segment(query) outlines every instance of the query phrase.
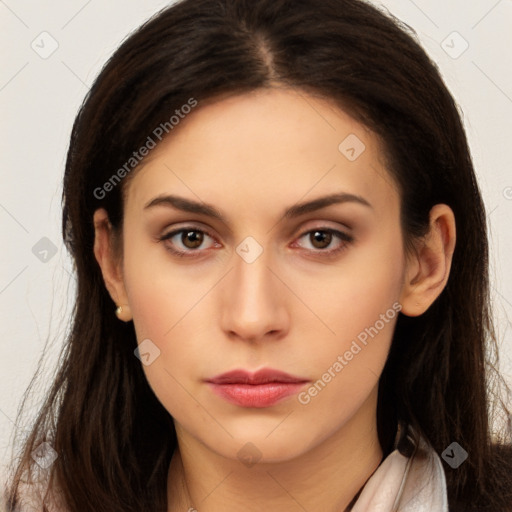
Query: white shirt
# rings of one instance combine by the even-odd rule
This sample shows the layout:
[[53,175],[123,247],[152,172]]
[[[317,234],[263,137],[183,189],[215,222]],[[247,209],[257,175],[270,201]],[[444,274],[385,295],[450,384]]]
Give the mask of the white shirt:
[[419,452],[409,458],[403,455],[396,449],[388,455],[366,483],[359,497],[352,507],[351,512],[448,512],[448,505],[445,473],[439,456],[424,440],[420,440]]

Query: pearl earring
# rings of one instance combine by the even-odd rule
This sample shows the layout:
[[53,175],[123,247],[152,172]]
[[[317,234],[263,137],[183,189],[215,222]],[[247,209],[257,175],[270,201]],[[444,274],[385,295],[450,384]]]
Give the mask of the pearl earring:
[[127,304],[123,306],[118,306],[115,311],[115,313],[119,320],[126,322],[128,322],[132,320],[131,310],[129,305]]

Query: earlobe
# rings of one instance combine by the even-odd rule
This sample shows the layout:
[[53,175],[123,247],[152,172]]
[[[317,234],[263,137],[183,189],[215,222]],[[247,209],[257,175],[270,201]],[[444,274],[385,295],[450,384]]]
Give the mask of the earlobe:
[[430,212],[430,230],[422,240],[418,241],[415,253],[411,255],[407,263],[406,275],[401,297],[402,313],[408,316],[419,316],[425,312],[442,292],[448,281],[456,239],[456,230],[454,214],[449,205],[439,204],[433,207]]
[[101,208],[95,211],[93,218],[95,234],[94,245],[94,255],[100,267],[105,285],[112,299],[117,306],[115,313],[119,319],[126,322],[132,319],[131,311],[129,306],[119,259],[114,248],[114,234],[106,210]]

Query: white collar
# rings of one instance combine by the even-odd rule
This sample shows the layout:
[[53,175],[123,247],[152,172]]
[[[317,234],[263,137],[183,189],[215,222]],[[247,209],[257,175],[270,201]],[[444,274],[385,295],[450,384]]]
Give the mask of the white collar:
[[359,497],[353,506],[350,512],[448,512],[448,506],[445,473],[440,459],[436,452],[421,438],[419,448],[410,458],[403,455],[396,449],[388,455],[366,483]]

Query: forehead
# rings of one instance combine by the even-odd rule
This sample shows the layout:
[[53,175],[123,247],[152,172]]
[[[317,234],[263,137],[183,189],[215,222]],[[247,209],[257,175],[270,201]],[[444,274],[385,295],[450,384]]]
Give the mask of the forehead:
[[269,202],[291,204],[303,198],[341,191],[362,196],[381,207],[398,201],[396,186],[385,167],[381,144],[377,136],[330,101],[313,97],[293,89],[264,89],[200,105],[184,118],[172,133],[152,151],[143,167],[137,170],[127,189],[127,207],[141,208],[154,196],[161,193],[179,192],[189,197],[223,205],[239,201],[247,208],[264,211]]

